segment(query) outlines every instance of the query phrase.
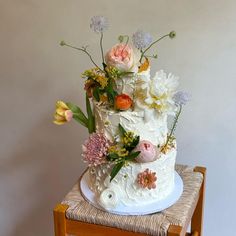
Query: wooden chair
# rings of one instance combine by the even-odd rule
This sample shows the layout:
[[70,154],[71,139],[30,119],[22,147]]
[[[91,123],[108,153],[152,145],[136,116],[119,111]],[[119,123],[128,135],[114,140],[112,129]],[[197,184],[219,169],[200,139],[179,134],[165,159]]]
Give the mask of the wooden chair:
[[[113,227],[109,227],[104,225],[92,224],[90,223],[68,218],[66,215],[66,213],[69,208],[67,204],[60,203],[55,207],[54,212],[54,224],[55,236],[75,235],[76,236],[112,236],[110,235],[119,236],[147,236],[148,234],[127,231],[125,230]],[[191,209],[189,209],[189,217],[187,217],[181,226],[175,225],[170,225],[166,233],[167,236],[182,236],[186,235],[198,236],[202,236],[203,226],[203,218],[204,200],[205,186],[206,168],[202,167],[195,167],[192,172],[198,172],[202,174],[202,181],[198,190],[198,195],[197,199],[193,203]],[[191,222],[191,233],[187,233],[187,229]]]

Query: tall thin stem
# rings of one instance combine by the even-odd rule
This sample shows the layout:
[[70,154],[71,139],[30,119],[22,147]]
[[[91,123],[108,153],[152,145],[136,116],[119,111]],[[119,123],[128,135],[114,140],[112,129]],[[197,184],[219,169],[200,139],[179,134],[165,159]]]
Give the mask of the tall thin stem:
[[63,46],[65,45],[65,46],[78,50],[83,52],[87,54],[87,55],[90,59],[91,61],[94,65],[96,67],[100,70],[102,71],[102,69],[97,65],[88,51],[84,48],[80,48],[70,45],[66,43],[64,43]]
[[158,39],[152,43],[143,51],[141,55],[140,62],[141,64],[142,59],[147,51],[155,44],[164,38],[170,35],[168,34],[167,34],[163,36]]
[[103,44],[103,32],[101,32],[100,43],[100,45],[102,57],[103,66],[104,64],[104,57]]
[[180,105],[179,108],[179,110],[176,115],[174,121],[173,126],[172,126],[170,134],[167,136],[167,140],[165,145],[163,146],[166,147],[167,147],[168,143],[174,132],[176,128],[177,123],[182,110],[182,105]]

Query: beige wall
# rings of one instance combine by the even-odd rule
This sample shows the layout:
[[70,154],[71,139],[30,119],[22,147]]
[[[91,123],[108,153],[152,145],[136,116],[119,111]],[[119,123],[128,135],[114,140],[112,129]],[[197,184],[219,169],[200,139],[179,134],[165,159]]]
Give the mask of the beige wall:
[[84,168],[80,156],[80,147],[87,134],[86,130],[74,123],[61,127],[54,126],[51,121],[56,99],[70,100],[84,107],[83,84],[80,74],[91,65],[86,57],[78,53],[59,46],[58,41],[64,39],[80,46],[88,44],[96,58],[100,59],[98,47],[98,37],[91,32],[88,26],[90,17],[99,14],[106,15],[110,20],[110,28],[105,37],[106,49],[116,42],[117,33],[130,34],[138,28],[148,31],[157,36],[173,29],[177,31],[177,39],[163,41],[159,47],[159,60],[153,62],[152,71],[163,68],[180,76],[182,87],[192,93],[192,100],[183,113],[177,130],[178,144],[178,162],[193,165],[203,165],[208,167],[205,224],[205,235],[233,235],[233,224],[235,220],[235,207],[236,191],[234,182],[236,177],[236,154],[234,146],[236,138],[235,120],[236,116],[235,101],[236,77],[235,66],[236,44],[236,25],[235,14],[236,2],[232,0],[225,1],[207,0],[148,0],[121,0],[117,1],[105,0],[96,1],[62,0],[0,0],[0,101],[1,105],[0,128],[0,235],[45,236],[53,235],[52,227],[52,208],[60,200],[78,178]]

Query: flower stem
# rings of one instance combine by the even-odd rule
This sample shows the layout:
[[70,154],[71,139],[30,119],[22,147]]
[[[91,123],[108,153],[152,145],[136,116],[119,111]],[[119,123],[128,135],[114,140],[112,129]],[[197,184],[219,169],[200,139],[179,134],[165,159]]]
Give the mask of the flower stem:
[[103,44],[103,32],[101,32],[100,43],[100,45],[102,57],[103,66],[104,64],[104,57]]
[[70,45],[66,43],[64,43],[63,46],[66,46],[83,52],[89,57],[91,61],[94,65],[96,67],[100,70],[102,71],[102,69],[96,64],[91,55],[86,49],[87,48],[80,48]]
[[175,131],[178,120],[182,110],[182,105],[180,105],[179,108],[179,110],[176,115],[174,121],[173,126],[172,126],[170,134],[167,136],[167,140],[164,146],[165,149],[168,145],[170,139],[173,135],[174,131]]
[[155,44],[164,38],[169,36],[169,34],[167,34],[163,36],[158,39],[152,43],[143,51],[141,55],[140,62],[141,64],[142,59],[147,51]]

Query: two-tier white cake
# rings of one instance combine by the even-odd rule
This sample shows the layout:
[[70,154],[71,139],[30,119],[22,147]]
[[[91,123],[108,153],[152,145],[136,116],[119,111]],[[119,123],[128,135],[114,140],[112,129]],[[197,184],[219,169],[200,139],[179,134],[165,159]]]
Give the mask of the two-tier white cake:
[[[94,103],[94,110],[96,126],[96,130],[104,134],[110,140],[119,139],[118,130],[119,123],[127,131],[133,132],[140,137],[140,141],[148,141],[155,145],[156,149],[156,157],[153,161],[143,162],[132,161],[126,164],[110,182],[110,174],[114,163],[106,163],[96,166],[89,167],[89,187],[95,194],[97,202],[104,208],[108,210],[116,208],[120,204],[128,206],[138,206],[152,203],[165,198],[171,193],[174,187],[175,166],[176,154],[176,147],[174,144],[165,154],[160,151],[166,141],[168,133],[167,120],[167,114],[159,113],[154,109],[144,105],[140,106],[139,98],[135,98],[134,108],[126,111],[118,111],[109,109],[102,103]],[[139,84],[150,83],[150,68],[146,69],[148,70],[137,74],[130,85],[130,78],[122,78],[123,88],[122,92],[130,95],[140,88]],[[156,187],[151,189],[143,188],[137,181],[137,175],[148,169],[148,170],[155,173],[156,179],[155,183]],[[174,76],[173,79],[178,80]]]
[[[90,196],[86,199],[105,210],[119,213],[119,207],[127,208],[127,215],[131,206],[138,215],[141,207],[149,206],[153,203],[157,203],[169,198],[176,186],[175,177],[176,144],[174,132],[182,107],[188,99],[187,93],[177,92],[178,82],[178,77],[160,70],[151,76],[150,58],[149,49],[162,39],[176,37],[173,31],[153,41],[151,34],[139,30],[132,35],[132,44],[128,35],[120,35],[118,43],[105,53],[103,49],[103,35],[108,26],[107,18],[100,16],[96,16],[91,19],[90,28],[100,35],[100,46],[102,63],[97,63],[86,47],[75,47],[61,40],[61,46],[66,46],[84,52],[91,60],[93,67],[83,73],[81,77],[85,80],[84,87],[86,94],[86,114],[77,106],[69,102],[57,101],[54,123],[59,125],[69,122],[72,118],[88,129],[89,136],[82,147],[82,159],[89,167],[83,182],[83,194],[86,195],[88,189]],[[175,117],[168,127],[167,121],[169,116]],[[157,208],[146,211],[150,213],[161,208]],[[174,202],[169,201],[165,208]],[[152,57],[156,58],[155,53]]]

